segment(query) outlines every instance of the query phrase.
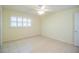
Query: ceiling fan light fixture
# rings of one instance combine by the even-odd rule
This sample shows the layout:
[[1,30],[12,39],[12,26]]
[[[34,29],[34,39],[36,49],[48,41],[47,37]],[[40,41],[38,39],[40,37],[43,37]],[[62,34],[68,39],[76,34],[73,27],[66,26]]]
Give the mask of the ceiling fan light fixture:
[[45,13],[45,11],[41,11],[41,10],[37,12],[40,16],[41,15]]
[[45,8],[45,6],[41,6],[41,8],[39,9],[44,10]]
[[47,10],[46,8],[45,10],[46,6],[44,5],[39,5],[37,9],[36,8],[38,15],[40,15],[44,14]]

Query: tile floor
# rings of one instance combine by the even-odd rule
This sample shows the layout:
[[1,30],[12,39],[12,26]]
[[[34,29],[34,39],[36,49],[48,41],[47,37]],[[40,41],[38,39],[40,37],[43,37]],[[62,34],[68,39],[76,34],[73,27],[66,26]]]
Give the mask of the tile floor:
[[39,36],[35,37],[33,37],[26,39],[19,40],[11,42],[6,43],[4,44],[2,50],[1,48],[0,52],[5,53],[78,53],[79,51],[79,47],[74,46],[70,44],[69,44],[59,41],[52,39],[47,38]]

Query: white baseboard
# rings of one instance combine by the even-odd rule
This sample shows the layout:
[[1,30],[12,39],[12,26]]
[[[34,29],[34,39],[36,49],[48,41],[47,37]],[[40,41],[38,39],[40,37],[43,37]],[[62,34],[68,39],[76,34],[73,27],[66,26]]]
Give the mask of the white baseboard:
[[55,40],[68,44],[74,45],[75,44],[71,43],[60,40],[55,39],[47,36],[41,35],[41,36],[46,38]]
[[33,37],[40,36],[40,34],[36,35],[27,37],[21,37],[23,38],[12,40],[2,42],[4,43],[11,42],[20,40],[25,39],[32,38]]

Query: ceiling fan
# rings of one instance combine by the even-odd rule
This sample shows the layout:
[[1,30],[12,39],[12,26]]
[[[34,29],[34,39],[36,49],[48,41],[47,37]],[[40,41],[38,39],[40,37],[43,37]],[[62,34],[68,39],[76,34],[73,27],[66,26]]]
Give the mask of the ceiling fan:
[[39,16],[40,15],[45,14],[45,12],[49,11],[49,9],[47,9],[45,5],[38,5],[36,8],[36,10]]

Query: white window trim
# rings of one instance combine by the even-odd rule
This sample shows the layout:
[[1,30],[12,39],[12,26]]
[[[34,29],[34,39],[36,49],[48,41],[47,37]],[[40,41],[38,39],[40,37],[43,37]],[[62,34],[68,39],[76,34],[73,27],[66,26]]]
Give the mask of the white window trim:
[[[30,18],[19,16],[11,16],[10,19],[10,27],[13,28],[24,28],[31,27],[32,25],[32,20]],[[16,26],[11,26],[12,20],[11,22],[11,17],[16,17],[16,22],[15,20]],[[19,23],[18,18],[18,17],[22,17],[22,22],[20,23],[22,23],[22,26],[18,26]],[[26,18],[26,22],[24,22],[23,21],[24,18]],[[30,19],[30,27],[29,25],[29,18]],[[25,23],[28,25],[24,26],[23,25]],[[14,21],[13,20],[13,22],[14,22]]]

